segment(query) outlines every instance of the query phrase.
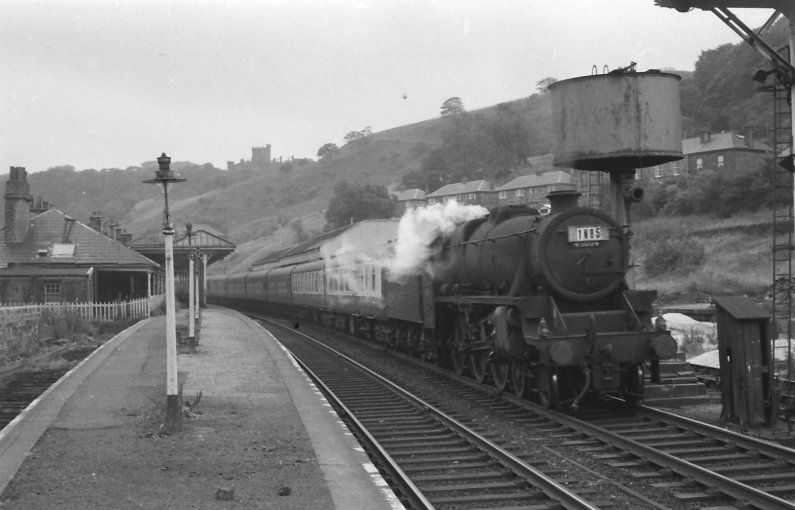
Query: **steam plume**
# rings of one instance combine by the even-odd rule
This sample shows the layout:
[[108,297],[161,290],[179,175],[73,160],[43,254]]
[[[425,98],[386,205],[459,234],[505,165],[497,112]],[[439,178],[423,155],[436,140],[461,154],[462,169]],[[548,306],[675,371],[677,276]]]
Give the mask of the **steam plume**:
[[432,254],[431,242],[440,235],[449,235],[459,225],[469,220],[482,217],[488,213],[487,209],[478,205],[467,205],[461,204],[456,201],[448,201],[443,204],[439,203],[407,210],[401,219],[398,226],[398,237],[393,258],[386,262],[388,278],[393,281],[399,281],[422,270],[433,274],[433,269],[428,262]]

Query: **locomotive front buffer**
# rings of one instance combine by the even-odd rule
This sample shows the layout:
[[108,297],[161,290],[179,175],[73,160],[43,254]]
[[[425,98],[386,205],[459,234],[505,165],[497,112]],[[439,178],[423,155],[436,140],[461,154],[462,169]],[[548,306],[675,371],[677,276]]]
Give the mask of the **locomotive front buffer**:
[[570,406],[576,409],[590,390],[603,397],[617,395],[634,404],[642,400],[645,379],[644,362],[651,361],[646,369],[650,372],[652,381],[659,382],[659,361],[674,357],[679,347],[662,320],[652,321],[652,305],[656,292],[625,290],[620,295],[621,305],[614,310],[561,313],[551,296],[520,297],[512,306],[498,306],[492,316],[494,326],[494,349],[498,357],[515,362],[523,362],[529,366],[528,375],[533,379],[538,391],[560,399],[557,403],[571,402]]

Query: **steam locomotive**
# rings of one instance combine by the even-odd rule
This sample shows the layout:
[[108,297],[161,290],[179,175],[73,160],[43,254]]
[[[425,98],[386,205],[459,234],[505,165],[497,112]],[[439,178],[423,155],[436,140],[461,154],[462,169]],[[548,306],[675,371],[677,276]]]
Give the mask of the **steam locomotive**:
[[629,290],[624,279],[629,267],[628,240],[620,224],[600,210],[576,206],[577,193],[563,192],[550,194],[551,213],[543,217],[535,208],[511,206],[493,209],[486,216],[463,223],[450,234],[434,239],[433,274],[418,274],[404,281],[393,281],[379,259],[362,257],[374,245],[371,236],[362,236],[363,246],[347,241],[347,256],[290,262],[293,254],[276,259],[265,269],[235,275],[208,277],[208,302],[286,315],[295,321],[310,320],[371,339],[452,368],[458,375],[468,374],[480,382],[490,381],[500,390],[512,389],[517,396],[532,396],[545,407],[578,406],[585,398],[618,395],[632,403],[642,400],[646,365],[654,377],[656,362],[674,355],[678,346],[661,321],[653,322],[654,291]]
[[[577,407],[587,400],[618,396],[632,404],[642,400],[647,370],[653,379],[659,378],[658,361],[675,356],[678,345],[653,310],[656,291],[631,290],[626,278],[631,269],[629,215],[630,204],[642,198],[642,191],[633,186],[634,168],[681,158],[681,136],[674,129],[662,136],[644,126],[625,137],[643,146],[628,149],[623,140],[598,138],[599,152],[571,144],[583,144],[583,136],[567,138],[556,149],[556,164],[600,172],[609,166],[613,217],[599,209],[579,206],[576,191],[551,192],[549,215],[527,206],[501,206],[435,237],[425,270],[399,281],[391,277],[385,263],[395,245],[383,225],[368,229],[366,221],[348,232],[318,240],[314,248],[336,242],[347,247],[346,253],[324,254],[322,249],[301,249],[283,253],[253,272],[208,278],[208,302],[284,314],[296,321],[310,320],[359,335],[447,367],[522,397],[531,397],[546,407]],[[671,75],[636,73],[596,77],[615,90],[616,101],[631,115],[660,111],[670,117],[670,104],[656,104],[669,98]],[[558,124],[583,130],[582,112],[571,110],[590,101],[578,89],[580,80],[558,86],[558,106],[553,95],[553,111],[560,110]],[[598,83],[599,98],[611,97],[603,83]],[[617,130],[627,129],[627,119],[616,117]],[[657,84],[646,79],[664,78],[662,95]],[[358,239],[351,234],[355,228],[365,231]],[[382,253],[371,253],[378,244],[386,247]],[[603,121],[596,136],[606,137]],[[647,147],[671,142],[677,147]],[[614,116],[618,108],[601,108]],[[643,104],[624,104],[632,97]],[[610,148],[618,142],[621,151]]]

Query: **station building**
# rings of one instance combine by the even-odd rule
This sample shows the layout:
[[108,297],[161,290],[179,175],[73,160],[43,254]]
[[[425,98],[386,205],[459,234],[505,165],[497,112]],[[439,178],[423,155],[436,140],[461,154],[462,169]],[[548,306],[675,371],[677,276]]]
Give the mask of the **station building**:
[[107,302],[144,298],[161,293],[164,287],[163,272],[159,264],[127,247],[121,242],[47,205],[34,207],[27,180],[27,173],[23,167],[12,167],[4,195],[5,209],[5,225],[0,231],[0,303]]

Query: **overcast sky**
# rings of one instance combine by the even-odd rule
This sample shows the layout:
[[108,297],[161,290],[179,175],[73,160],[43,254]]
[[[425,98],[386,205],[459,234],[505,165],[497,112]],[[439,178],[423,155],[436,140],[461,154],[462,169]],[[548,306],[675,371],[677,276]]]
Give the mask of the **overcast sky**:
[[[468,110],[528,96],[536,91],[536,82],[547,77],[563,79],[590,74],[592,67],[613,69],[637,61],[639,70],[664,67],[691,71],[701,51],[742,40],[714,15],[700,10],[684,14],[655,6],[653,0],[401,0],[97,1],[0,1],[0,173],[7,173],[10,166],[25,166],[30,173],[68,164],[79,170],[136,166],[165,152],[174,159],[226,168],[226,160],[251,159],[251,147],[271,144],[273,157],[316,157],[317,149],[329,141],[341,146],[346,133],[370,126],[374,132],[435,117],[445,99],[459,96]],[[773,13],[766,9],[735,10],[749,26],[758,27]]]

